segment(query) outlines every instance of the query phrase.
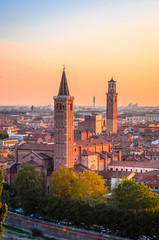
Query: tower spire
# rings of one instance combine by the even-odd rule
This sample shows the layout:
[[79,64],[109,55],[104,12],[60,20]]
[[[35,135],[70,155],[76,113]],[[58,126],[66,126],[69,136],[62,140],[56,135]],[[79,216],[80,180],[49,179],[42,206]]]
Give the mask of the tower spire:
[[63,71],[61,81],[59,90],[58,95],[59,96],[69,96],[70,95],[67,81],[65,70],[65,64],[63,67]]

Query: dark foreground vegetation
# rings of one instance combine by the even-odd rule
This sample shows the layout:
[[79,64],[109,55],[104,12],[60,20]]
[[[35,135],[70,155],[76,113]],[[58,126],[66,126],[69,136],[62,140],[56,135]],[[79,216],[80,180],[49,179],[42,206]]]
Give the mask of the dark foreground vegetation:
[[78,227],[82,226],[89,230],[94,229],[94,226],[96,226],[96,230],[105,233],[113,234],[124,237],[128,237],[133,239],[137,239],[142,235],[151,237],[153,239],[159,239],[159,210],[153,212],[151,211],[139,211],[124,209],[118,209],[114,207],[109,207],[102,203],[97,203],[94,205],[90,205],[89,202],[84,202],[61,198],[56,196],[51,199],[47,200],[47,204],[45,201],[45,207],[42,207],[41,210],[45,210],[38,213],[46,219],[55,219],[59,221],[64,221],[68,223],[72,223],[74,226]]
[[71,226],[84,228],[88,230],[93,230],[105,233],[133,239],[138,239],[142,236],[148,237],[148,239],[159,239],[159,198],[151,190],[141,183],[136,184],[134,180],[125,179],[120,183],[118,183],[112,194],[111,202],[107,203],[107,189],[104,185],[103,179],[95,173],[91,171],[87,171],[78,176],[76,174],[74,170],[68,170],[63,166],[57,171],[52,174],[50,194],[46,197],[41,188],[41,178],[34,166],[25,165],[19,172],[16,178],[12,191],[5,185],[2,195],[2,202],[6,202],[11,210],[41,219]]

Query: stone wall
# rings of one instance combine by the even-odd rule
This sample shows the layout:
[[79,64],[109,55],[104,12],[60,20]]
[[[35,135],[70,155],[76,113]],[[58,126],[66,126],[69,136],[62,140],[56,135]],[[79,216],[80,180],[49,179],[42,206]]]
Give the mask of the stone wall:
[[68,227],[53,223],[36,219],[10,212],[8,212],[4,223],[8,225],[13,225],[11,226],[22,228],[28,230],[32,230],[30,229],[35,228],[39,230],[44,234],[51,235],[49,236],[54,237],[72,240],[110,240],[114,239],[127,240],[126,238],[112,237],[105,234],[97,233],[80,229],[75,228],[71,227]]

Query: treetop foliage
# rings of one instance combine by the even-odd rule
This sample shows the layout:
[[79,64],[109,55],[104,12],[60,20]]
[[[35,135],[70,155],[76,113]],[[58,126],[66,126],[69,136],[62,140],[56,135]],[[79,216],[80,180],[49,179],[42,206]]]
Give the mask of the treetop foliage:
[[[7,212],[8,209],[6,204],[2,204],[0,201],[0,237],[1,237],[4,231],[3,228],[2,224],[5,218],[5,216]],[[4,176],[3,175],[3,171],[0,167],[0,195],[1,195],[3,187],[3,182],[2,184]]]
[[0,132],[0,139],[4,139],[9,137],[9,134],[6,132]]
[[51,184],[50,194],[52,195],[52,194],[61,196],[65,197],[69,197],[71,192],[71,188],[74,181],[75,183],[78,178],[78,176],[73,169],[69,169],[67,168],[62,164],[60,164],[59,169],[56,171],[55,171],[52,173]]
[[36,169],[34,165],[25,164],[22,168],[21,168],[16,176],[13,188],[16,194],[19,198],[23,208],[24,212],[29,213],[34,213],[37,206],[38,206],[42,193],[42,187],[41,185],[42,181],[42,177],[38,171]]
[[105,182],[101,176],[92,171],[85,171],[79,175],[76,173],[74,169],[70,169],[66,168],[63,164],[61,164],[58,170],[52,173],[50,195],[55,195],[63,197],[67,197],[75,200],[96,201],[102,202],[106,202],[106,198],[103,195],[107,193],[107,189],[105,186]]
[[127,180],[129,179],[124,179],[114,188],[113,193],[114,199],[116,206],[120,209],[125,209],[140,210],[153,211],[159,209],[159,199],[156,194],[152,192],[151,188],[149,188],[144,184],[142,182],[136,183],[134,179]]

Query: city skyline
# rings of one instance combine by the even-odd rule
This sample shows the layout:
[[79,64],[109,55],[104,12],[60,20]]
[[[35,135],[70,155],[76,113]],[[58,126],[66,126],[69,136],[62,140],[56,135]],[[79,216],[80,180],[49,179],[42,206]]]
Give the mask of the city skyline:
[[96,97],[96,105],[105,105],[106,101],[107,83],[113,75],[115,81],[117,81],[117,90],[119,94],[118,101],[118,105],[127,105],[131,102],[141,105],[150,105],[157,106],[159,101],[158,90],[158,85],[159,70],[157,64],[159,60],[159,53],[158,42],[159,38],[158,13],[159,2],[154,0],[153,2],[149,0],[129,1],[122,0],[118,1],[89,0],[85,1],[73,1],[69,0],[65,1],[30,1],[24,2],[16,0],[14,2],[10,1],[4,2],[0,1],[0,27],[1,31],[0,44],[0,74],[1,90],[0,105],[44,105],[53,104],[53,96],[57,96],[57,90],[60,82],[62,69],[64,63],[66,66],[67,77],[71,95],[75,97],[75,105],[92,105],[94,93]]

